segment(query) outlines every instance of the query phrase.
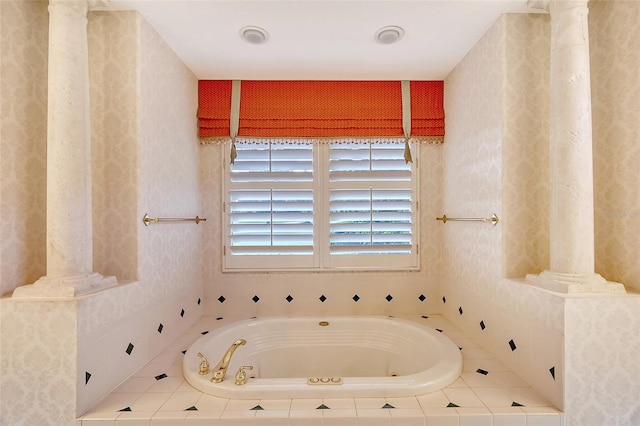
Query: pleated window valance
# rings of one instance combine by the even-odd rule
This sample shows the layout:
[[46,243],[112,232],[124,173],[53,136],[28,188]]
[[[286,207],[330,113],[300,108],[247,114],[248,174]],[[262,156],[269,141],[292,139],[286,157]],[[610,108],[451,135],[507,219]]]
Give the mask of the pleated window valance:
[[[409,137],[415,142],[442,143],[444,134],[443,81],[410,81],[410,107],[411,125],[408,133],[403,127],[403,102],[402,83],[398,81],[241,81],[237,137],[271,138],[276,137],[309,138],[372,137]],[[200,80],[199,85],[199,134],[204,144],[212,140],[229,140],[231,136],[231,115],[232,81],[212,80]]]

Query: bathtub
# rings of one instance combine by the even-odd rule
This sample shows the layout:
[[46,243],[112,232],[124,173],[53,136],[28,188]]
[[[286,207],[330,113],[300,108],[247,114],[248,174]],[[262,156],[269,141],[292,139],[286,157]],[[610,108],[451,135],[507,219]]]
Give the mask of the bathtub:
[[[190,385],[204,393],[231,399],[280,399],[303,398],[391,397],[414,396],[439,390],[455,381],[462,371],[462,358],[459,348],[443,334],[429,327],[410,321],[391,317],[373,316],[336,316],[332,317],[269,317],[236,322],[213,331],[196,340],[186,352],[183,361],[183,375]],[[212,370],[234,342],[240,339],[246,340],[246,344],[237,347],[230,361],[225,380],[219,383],[211,382],[212,372],[202,376],[199,369],[202,359],[198,354],[204,355]],[[235,385],[236,372],[244,366],[252,366],[252,370],[246,370],[247,382],[242,385]]]

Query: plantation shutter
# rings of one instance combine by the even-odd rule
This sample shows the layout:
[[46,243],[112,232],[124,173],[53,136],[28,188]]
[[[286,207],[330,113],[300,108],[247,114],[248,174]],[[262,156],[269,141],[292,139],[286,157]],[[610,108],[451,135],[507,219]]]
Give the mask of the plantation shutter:
[[[418,217],[413,213],[415,185],[411,178],[412,166],[403,160],[404,142],[398,140],[371,144],[331,144],[329,152],[329,253],[332,258],[331,264],[338,267],[354,259],[342,261],[338,258],[375,254],[382,255],[402,255],[406,257],[413,257],[416,249],[413,234],[414,225],[412,217]],[[391,260],[388,256],[384,261],[393,264],[406,264],[406,259]],[[370,259],[363,264],[371,264]]]
[[233,267],[233,257],[256,256],[256,260],[251,262],[255,268],[271,267],[288,259],[286,264],[291,267],[314,267],[314,209],[313,146],[309,144],[280,144],[268,140],[237,143],[237,149],[239,154],[230,172],[228,208],[229,223],[228,240],[225,250],[230,250],[227,267]]

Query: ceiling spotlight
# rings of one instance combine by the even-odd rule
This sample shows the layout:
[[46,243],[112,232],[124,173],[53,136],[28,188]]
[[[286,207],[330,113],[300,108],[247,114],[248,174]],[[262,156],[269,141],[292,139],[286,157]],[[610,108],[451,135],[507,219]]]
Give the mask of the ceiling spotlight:
[[377,42],[383,44],[391,44],[396,42],[400,40],[404,35],[404,31],[401,27],[397,26],[386,26],[381,28],[376,32],[374,37]]
[[253,26],[246,26],[240,29],[240,36],[246,41],[253,44],[261,44],[265,43],[268,39],[268,33],[263,29],[259,27]]

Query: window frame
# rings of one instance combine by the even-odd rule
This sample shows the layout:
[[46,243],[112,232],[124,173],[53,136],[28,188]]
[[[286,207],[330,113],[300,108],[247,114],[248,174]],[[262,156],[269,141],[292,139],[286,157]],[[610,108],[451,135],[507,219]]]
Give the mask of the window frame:
[[[229,163],[231,144],[225,144],[221,151],[223,165],[222,190],[222,239],[223,243],[222,258],[222,272],[290,272],[297,271],[320,272],[353,271],[420,271],[419,243],[420,237],[420,218],[419,209],[420,205],[419,152],[419,144],[412,145],[413,163],[409,163],[411,177],[407,186],[411,191],[411,252],[407,254],[382,254],[330,255],[330,214],[329,209],[330,193],[332,186],[329,175],[329,142],[319,143],[308,141],[313,147],[313,181],[312,185],[314,197],[313,208],[313,255],[260,255],[234,256],[231,247],[231,232],[230,205],[232,185],[231,180],[231,167]],[[384,182],[376,182],[376,188],[398,187]],[[344,142],[353,138],[337,138],[341,145],[349,144]],[[386,137],[385,139],[404,142],[403,138]],[[277,138],[275,142],[289,139],[295,141],[301,138]],[[257,140],[270,140],[270,138],[246,138]],[[381,256],[386,257],[385,261],[381,263]],[[362,144],[360,139],[355,143]],[[377,138],[361,138],[373,140]]]

